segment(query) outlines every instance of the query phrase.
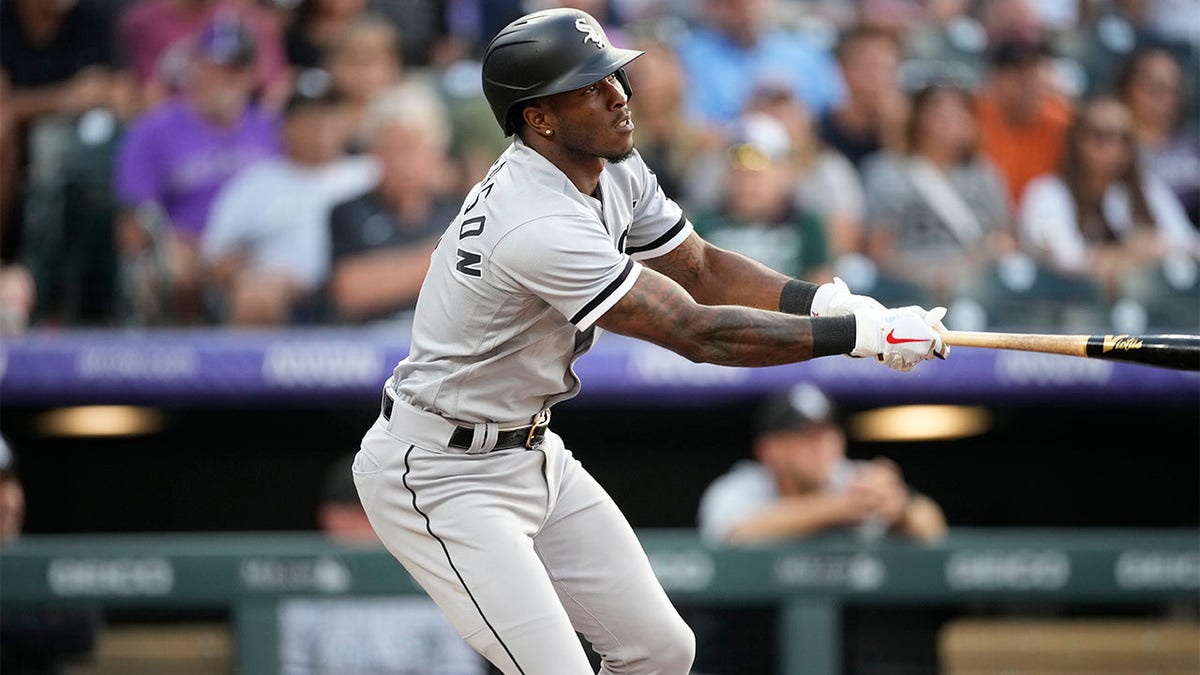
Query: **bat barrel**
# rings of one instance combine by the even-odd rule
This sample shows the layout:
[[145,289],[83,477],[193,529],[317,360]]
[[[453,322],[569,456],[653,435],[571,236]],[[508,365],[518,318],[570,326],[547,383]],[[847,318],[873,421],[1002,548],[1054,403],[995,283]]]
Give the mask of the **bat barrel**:
[[1088,357],[1122,361],[1192,371],[1200,371],[1200,336],[1182,335],[1154,335],[1148,336],[1105,335],[1088,337],[1085,353]]

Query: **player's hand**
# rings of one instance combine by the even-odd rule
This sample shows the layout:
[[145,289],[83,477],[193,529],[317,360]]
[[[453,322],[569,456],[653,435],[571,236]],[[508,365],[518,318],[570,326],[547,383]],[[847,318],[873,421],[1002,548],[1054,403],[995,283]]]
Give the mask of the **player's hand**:
[[856,323],[856,345],[849,355],[861,357],[873,356],[889,367],[902,372],[912,371],[921,361],[942,356],[945,348],[941,335],[916,313],[905,309],[879,310],[861,309],[854,312]]
[[900,309],[912,311],[920,316],[930,326],[940,333],[948,330],[942,321],[946,313],[946,307],[938,307],[928,310],[918,305],[910,305],[899,308]]
[[[910,305],[898,309],[911,311],[921,317],[924,322],[939,333],[943,333],[948,330],[942,321],[948,310],[944,307],[937,307],[927,310],[918,305]],[[944,359],[948,357],[950,352],[950,345],[944,344],[942,350],[934,354],[939,358]]]
[[822,316],[846,316],[860,309],[865,309],[882,311],[886,308],[875,299],[869,296],[853,294],[845,283],[836,276],[833,281],[819,286],[813,298],[810,314],[815,317]]

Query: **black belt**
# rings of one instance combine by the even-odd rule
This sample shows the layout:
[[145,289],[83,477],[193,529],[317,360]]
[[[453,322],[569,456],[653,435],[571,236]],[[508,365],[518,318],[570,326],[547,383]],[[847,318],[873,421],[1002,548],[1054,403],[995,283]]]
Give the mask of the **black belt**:
[[[549,410],[539,413],[534,424],[513,429],[499,431],[494,449],[498,450],[522,447],[529,449],[536,448],[541,442],[548,427],[550,417]],[[468,451],[471,447],[475,432],[473,428],[469,427],[456,426],[448,442],[448,446]],[[383,399],[382,414],[389,421],[395,401],[385,391]]]

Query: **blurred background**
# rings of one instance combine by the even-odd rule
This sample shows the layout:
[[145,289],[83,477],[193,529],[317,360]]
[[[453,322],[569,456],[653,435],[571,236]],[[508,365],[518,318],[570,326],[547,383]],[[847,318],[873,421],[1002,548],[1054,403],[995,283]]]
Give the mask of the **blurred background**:
[[[520,14],[561,3],[591,12],[615,44],[647,52],[629,67],[638,150],[704,238],[816,283],[837,277],[888,305],[947,305],[949,328],[1064,333],[1198,333],[1200,325],[1200,3],[1192,0],[606,0],[0,0],[0,667],[6,673],[485,673],[363,526],[346,459],[378,412],[380,385],[407,349],[409,317],[433,246],[465,195],[507,145],[481,93],[479,58],[489,37]],[[843,357],[762,370],[699,366],[643,344],[608,335],[578,366],[584,393],[555,412],[555,428],[626,513],[700,641],[696,673],[1200,673],[1200,379],[1195,374],[1050,356],[963,349],[906,377]],[[765,531],[751,516],[829,497],[824,514]]]

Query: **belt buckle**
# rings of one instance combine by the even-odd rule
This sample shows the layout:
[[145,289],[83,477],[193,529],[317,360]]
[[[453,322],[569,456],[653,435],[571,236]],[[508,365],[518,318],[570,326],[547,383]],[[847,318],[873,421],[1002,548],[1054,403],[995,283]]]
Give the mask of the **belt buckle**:
[[[539,428],[542,429],[548,428],[551,416],[550,409],[542,409],[534,418],[533,423],[530,427],[525,444],[526,449],[535,449],[535,436]],[[537,444],[540,444],[540,439],[537,439]]]

